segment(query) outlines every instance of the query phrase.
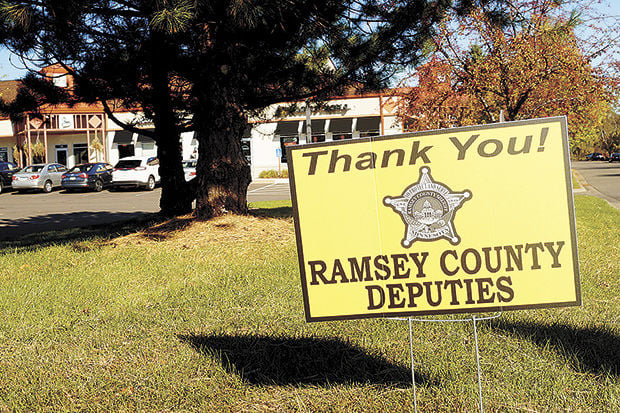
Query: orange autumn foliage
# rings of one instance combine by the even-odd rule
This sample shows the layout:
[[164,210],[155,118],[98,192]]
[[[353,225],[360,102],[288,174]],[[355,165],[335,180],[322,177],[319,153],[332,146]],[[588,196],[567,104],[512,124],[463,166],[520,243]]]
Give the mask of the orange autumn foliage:
[[[575,146],[585,136],[594,134],[609,109],[618,88],[617,80],[594,69],[582,51],[581,45],[574,32],[574,23],[569,15],[549,12],[556,10],[554,4],[545,0],[528,1],[512,0],[513,11],[528,7],[529,13],[516,25],[517,15],[512,14],[513,24],[499,26],[481,9],[466,17],[452,16],[452,20],[445,22],[435,40],[436,54],[413,75],[417,83],[401,107],[401,117],[410,131],[499,121],[499,116],[502,111],[505,120],[518,120],[549,116],[566,115],[568,119],[569,133]],[[463,47],[463,39],[470,39],[469,43]],[[541,7],[531,7],[534,2]]]

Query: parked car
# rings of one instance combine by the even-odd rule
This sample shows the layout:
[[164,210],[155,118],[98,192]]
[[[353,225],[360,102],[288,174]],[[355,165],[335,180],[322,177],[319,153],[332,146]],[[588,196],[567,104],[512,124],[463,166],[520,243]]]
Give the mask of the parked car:
[[112,181],[112,172],[113,168],[110,164],[104,163],[85,163],[87,164],[76,165],[64,174],[62,176],[62,187],[69,191],[77,189],[89,189],[98,192],[111,185]]
[[182,163],[183,168],[186,181],[190,181],[196,177],[196,172],[197,160],[193,159],[189,160],[183,160]]
[[12,180],[12,187],[20,192],[33,189],[41,189],[43,192],[48,193],[52,191],[54,187],[60,187],[63,173],[67,172],[67,168],[63,165],[53,163],[55,164],[35,164],[27,166],[13,175]]
[[11,188],[12,184],[12,177],[19,169],[14,163],[8,162],[0,162],[0,193]]
[[617,161],[620,162],[620,153],[612,153],[609,158],[609,163]]
[[112,173],[112,184],[113,188],[126,187],[142,187],[149,191],[154,189],[156,184],[160,182],[159,169],[159,160],[155,157],[127,157],[119,160]]
[[586,156],[586,160],[595,161],[595,160],[599,160],[603,161],[607,160],[607,159],[604,154],[595,152],[587,155]]

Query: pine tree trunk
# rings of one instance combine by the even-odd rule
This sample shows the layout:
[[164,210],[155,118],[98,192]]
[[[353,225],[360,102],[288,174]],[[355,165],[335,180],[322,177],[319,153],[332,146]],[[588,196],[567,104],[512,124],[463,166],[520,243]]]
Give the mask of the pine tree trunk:
[[192,211],[192,202],[194,198],[194,192],[185,180],[182,164],[182,147],[180,141],[180,134],[176,124],[176,119],[171,102],[168,70],[165,60],[166,47],[162,36],[155,33],[153,42],[151,68],[153,108],[156,139],[162,192],[160,200],[161,213],[166,216],[174,216],[186,214]]
[[[182,161],[181,151],[179,141],[179,135],[174,133],[167,135],[163,135],[157,139],[158,155],[160,164],[159,169],[162,190],[160,202],[161,213],[166,216],[174,216],[186,214],[192,212],[192,201],[194,197],[190,187],[185,180],[181,161]],[[163,127],[158,130],[165,130],[168,128]]]
[[[197,176],[198,184],[196,198],[196,215],[201,218],[207,219],[228,213],[241,214],[247,213],[247,189],[251,179],[250,168],[242,152],[241,145],[242,134],[247,124],[247,120],[240,112],[231,101],[226,102],[220,93],[217,103],[224,105],[216,104],[214,110],[206,111],[195,115],[196,137],[199,143],[198,152]],[[202,106],[213,108],[215,102],[211,101],[209,106]]]

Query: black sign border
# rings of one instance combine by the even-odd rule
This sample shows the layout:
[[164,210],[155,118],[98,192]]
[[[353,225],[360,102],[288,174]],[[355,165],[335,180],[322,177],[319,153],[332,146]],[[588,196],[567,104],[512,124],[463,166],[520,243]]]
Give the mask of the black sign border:
[[[569,145],[566,116],[542,118],[460,127],[406,133],[336,141],[304,144],[287,147],[288,168],[297,248],[306,322],[312,322],[395,317],[492,312],[496,311],[517,310],[552,308],[582,305],[576,226]],[[576,299],[574,301],[534,304],[528,305],[498,306],[453,309],[371,313],[316,317],[311,316],[310,311],[301,235],[300,222],[292,152],[297,150],[347,144],[372,143],[370,142],[443,134],[447,132],[456,132],[477,131],[491,129],[498,129],[515,126],[535,125],[554,122],[559,122],[561,128],[565,175],[566,193],[570,224],[571,242],[573,254],[573,267]]]

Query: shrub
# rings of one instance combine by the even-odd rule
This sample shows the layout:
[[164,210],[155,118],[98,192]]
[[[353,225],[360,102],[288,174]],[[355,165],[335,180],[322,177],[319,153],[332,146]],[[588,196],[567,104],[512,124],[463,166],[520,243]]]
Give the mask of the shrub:
[[265,170],[260,172],[259,174],[259,178],[288,178],[288,170],[284,169],[280,173],[276,170]]

